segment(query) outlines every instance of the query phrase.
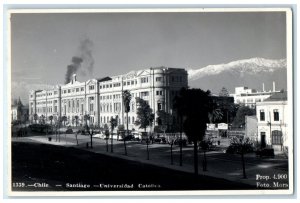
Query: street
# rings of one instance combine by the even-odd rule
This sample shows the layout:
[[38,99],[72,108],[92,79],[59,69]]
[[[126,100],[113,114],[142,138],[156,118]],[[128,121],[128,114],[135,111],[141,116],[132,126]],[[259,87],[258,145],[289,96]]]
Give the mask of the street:
[[[173,164],[171,164],[171,149],[169,144],[149,144],[150,159],[148,161],[147,158],[146,145],[136,141],[130,141],[126,142],[128,155],[124,156],[124,145],[123,141],[113,140],[113,153],[111,153],[111,140],[108,140],[108,152],[106,152],[106,144],[105,140],[98,138],[93,138],[93,148],[86,148],[88,142],[90,147],[90,136],[78,135],[78,141],[79,145],[77,147],[75,136],[74,134],[62,134],[59,142],[53,134],[51,142],[45,135],[39,136],[34,136],[23,138],[13,138],[13,141],[43,143],[68,147],[73,147],[110,156],[132,161],[143,163],[184,172],[193,173],[193,148],[191,144],[183,148],[183,166],[179,166],[179,146],[173,145]],[[285,177],[288,177],[288,160],[282,157],[268,158],[264,158],[256,157],[254,153],[248,154],[245,155],[246,169],[247,178],[243,179],[241,156],[237,154],[227,154],[222,151],[210,151],[206,153],[208,165],[207,166],[207,171],[202,171],[203,152],[199,151],[199,174],[227,180],[252,185],[259,189],[287,189],[286,185],[283,187],[272,187],[262,188],[258,185],[262,182],[258,177],[264,176],[273,177],[267,181],[263,180],[266,183],[273,185],[274,178],[279,174],[285,174]],[[288,184],[288,178],[280,179],[280,184]]]

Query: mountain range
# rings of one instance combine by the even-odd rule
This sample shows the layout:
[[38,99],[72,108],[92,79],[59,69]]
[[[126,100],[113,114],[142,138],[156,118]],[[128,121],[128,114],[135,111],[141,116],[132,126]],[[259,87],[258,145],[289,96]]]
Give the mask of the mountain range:
[[287,89],[287,64],[286,59],[280,59],[276,60],[260,58],[252,58],[250,59],[245,59],[231,62],[226,64],[210,65],[205,67],[199,68],[188,69],[188,73],[189,85],[192,88],[200,88],[205,90],[209,89],[213,93],[218,94],[223,87],[227,88],[230,93],[234,93],[235,87],[243,86],[260,91],[262,91],[263,83],[266,91],[272,90],[272,85],[275,81],[276,90]]

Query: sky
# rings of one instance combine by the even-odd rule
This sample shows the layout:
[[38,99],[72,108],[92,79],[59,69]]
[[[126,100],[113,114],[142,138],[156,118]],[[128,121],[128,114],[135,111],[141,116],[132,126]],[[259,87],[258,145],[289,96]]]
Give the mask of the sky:
[[261,57],[269,59],[281,59],[286,58],[286,32],[285,13],[279,12],[236,12],[220,13],[77,13],[11,14],[11,46],[12,98],[21,97],[22,103],[28,103],[28,90],[48,85],[64,84],[67,67],[72,64],[72,58],[76,56],[84,59],[78,71],[78,80],[83,81],[90,79],[123,74],[133,70],[145,69],[151,67],[163,66],[181,68],[199,68],[211,65],[256,57]]

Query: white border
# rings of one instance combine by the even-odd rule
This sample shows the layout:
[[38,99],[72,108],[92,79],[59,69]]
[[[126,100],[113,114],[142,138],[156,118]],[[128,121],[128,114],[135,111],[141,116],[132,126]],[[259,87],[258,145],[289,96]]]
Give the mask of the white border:
[[[164,9],[156,8],[154,9],[143,8],[139,9],[12,9],[7,11],[7,24],[8,28],[7,33],[8,66],[7,71],[9,80],[7,86],[8,89],[7,94],[7,105],[8,112],[10,112],[11,104],[11,77],[10,79],[11,71],[11,47],[10,45],[11,39],[10,15],[14,13],[133,13],[156,12],[286,12],[286,25],[287,47],[286,45],[287,53],[287,83],[288,91],[289,119],[289,126],[288,131],[291,136],[293,136],[293,81],[293,55],[292,57],[293,50],[292,25],[293,25],[291,8],[201,8],[203,9],[195,8],[176,8]],[[294,167],[293,162],[293,146],[294,136],[289,141],[289,190],[209,190],[187,191],[70,191],[48,192],[20,192],[12,191],[11,184],[11,137],[7,135],[8,157],[8,183],[8,196],[12,196],[16,197],[20,196],[24,197],[25,196],[38,197],[43,196],[59,196],[63,197],[70,196],[135,196],[177,196],[214,195],[226,195],[224,196],[233,195],[271,195],[293,194],[294,188],[294,176],[293,171]],[[8,116],[8,124],[11,124],[11,116]],[[11,135],[11,129],[8,125],[8,135]]]

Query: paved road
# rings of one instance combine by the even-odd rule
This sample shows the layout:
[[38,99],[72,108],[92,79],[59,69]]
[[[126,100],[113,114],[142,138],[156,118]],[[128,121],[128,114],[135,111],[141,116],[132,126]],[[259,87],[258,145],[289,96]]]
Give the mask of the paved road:
[[[93,149],[89,148],[86,148],[86,143],[90,143],[90,136],[78,135],[78,146],[76,143],[75,135],[71,134],[67,135],[63,134],[59,143],[53,134],[51,143],[46,136],[35,136],[24,138],[14,138],[13,141],[31,141],[80,148],[86,150],[135,161],[143,162],[164,167],[193,173],[193,148],[191,145],[183,148],[183,166],[179,166],[179,146],[173,146],[173,165],[171,165],[171,152],[170,145],[166,144],[153,144],[149,145],[150,156],[150,160],[147,160],[146,144],[134,141],[127,142],[127,147],[128,155],[124,156],[124,145],[122,141],[113,140],[113,153],[111,153],[110,139],[109,142],[109,149],[106,153],[106,144],[105,140],[97,138],[93,138]],[[199,152],[199,173],[206,175],[254,185],[261,187],[259,183],[266,183],[272,186],[270,189],[275,189],[278,187],[273,186],[276,177],[280,174],[288,175],[288,159],[280,157],[270,158],[261,158],[257,157],[253,154],[249,154],[245,155],[247,179],[243,178],[241,158],[240,155],[227,154],[222,151],[212,151],[207,153],[207,158],[208,164],[207,171],[202,171],[202,167],[203,153]],[[284,178],[285,179],[280,179],[280,183],[288,184],[288,179]],[[270,177],[270,179],[266,180],[261,177]]]

